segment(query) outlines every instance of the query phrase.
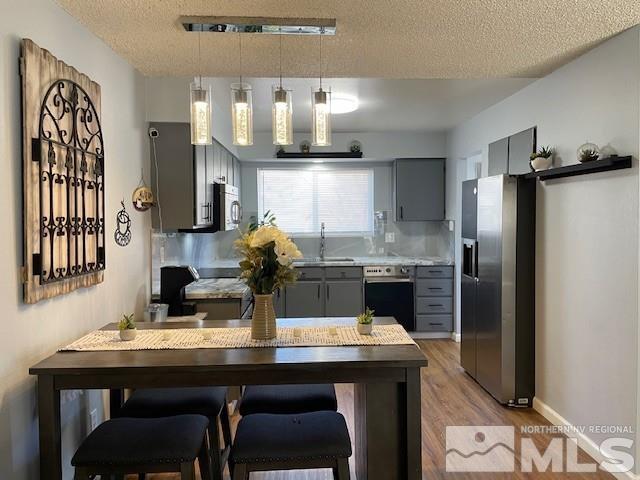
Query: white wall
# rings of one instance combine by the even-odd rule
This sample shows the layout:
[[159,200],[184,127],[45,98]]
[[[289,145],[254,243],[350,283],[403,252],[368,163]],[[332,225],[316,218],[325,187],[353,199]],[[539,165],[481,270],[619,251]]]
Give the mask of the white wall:
[[[452,130],[448,137],[448,178],[447,207],[450,216],[460,219],[456,166],[462,158],[482,151],[486,174],[487,144],[537,124],[539,145],[552,145],[558,153],[556,164],[576,164],[576,147],[588,140],[602,146],[608,143],[622,155],[634,155],[634,167],[630,169],[539,183],[537,191],[536,308],[536,396],[574,425],[636,425],[638,370],[638,169],[637,162],[640,139],[640,28],[636,27],[610,40]],[[588,434],[597,443],[604,435]]]
[[[3,0],[0,4],[0,165],[3,174],[0,178],[0,206],[2,211],[3,231],[0,237],[0,302],[2,313],[0,324],[0,478],[15,480],[46,478],[46,474],[38,475],[37,411],[35,393],[35,378],[28,376],[28,368],[60,347],[87,332],[118,319],[125,311],[141,315],[149,293],[149,215],[135,212],[129,199],[140,178],[140,168],[144,167],[148,178],[148,158],[144,112],[144,79],[129,65],[52,1],[46,0]],[[102,123],[105,141],[107,261],[104,283],[31,306],[22,304],[19,270],[22,255],[21,182],[21,143],[20,88],[18,71],[19,41],[26,36],[99,83],[102,88]],[[100,392],[79,392],[64,392],[62,399],[63,446],[66,469],[65,478],[72,478],[69,461],[79,440],[84,437],[91,409],[95,408],[102,414],[102,397]],[[125,199],[132,219],[132,242],[123,249],[114,243],[115,217],[121,199]]]

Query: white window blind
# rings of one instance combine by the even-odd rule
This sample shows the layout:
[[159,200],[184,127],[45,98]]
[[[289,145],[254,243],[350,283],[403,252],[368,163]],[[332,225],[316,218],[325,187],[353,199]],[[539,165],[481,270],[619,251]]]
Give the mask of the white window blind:
[[321,223],[325,223],[326,232],[342,234],[370,232],[373,230],[373,169],[351,169],[341,168],[317,170],[316,169],[258,169],[258,193],[259,215],[262,216],[267,211],[273,212],[277,218],[276,222],[281,229],[291,234],[311,234],[319,232]]

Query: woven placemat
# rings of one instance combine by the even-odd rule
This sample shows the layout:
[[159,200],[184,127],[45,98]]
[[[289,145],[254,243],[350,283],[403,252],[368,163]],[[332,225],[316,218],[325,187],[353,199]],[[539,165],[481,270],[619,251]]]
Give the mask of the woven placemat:
[[198,328],[147,330],[138,330],[136,338],[130,341],[121,341],[118,331],[108,331],[100,330],[92,332],[64,347],[59,351],[116,351],[141,350],[186,349],[228,348],[283,347],[340,346],[410,345],[415,343],[401,325],[374,325],[372,335],[360,335],[355,326],[279,328],[277,338],[269,340],[252,340],[250,328]]

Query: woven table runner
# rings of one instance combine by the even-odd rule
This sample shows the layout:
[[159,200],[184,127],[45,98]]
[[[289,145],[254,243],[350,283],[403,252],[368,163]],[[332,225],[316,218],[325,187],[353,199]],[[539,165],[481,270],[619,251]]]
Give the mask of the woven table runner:
[[409,345],[415,343],[401,325],[375,325],[371,335],[359,335],[355,326],[279,328],[277,338],[269,340],[251,340],[251,328],[214,328],[138,330],[135,340],[121,341],[118,331],[108,331],[100,330],[92,332],[64,347],[59,351],[117,351],[140,350],[189,349],[224,348],[287,347],[331,346]]

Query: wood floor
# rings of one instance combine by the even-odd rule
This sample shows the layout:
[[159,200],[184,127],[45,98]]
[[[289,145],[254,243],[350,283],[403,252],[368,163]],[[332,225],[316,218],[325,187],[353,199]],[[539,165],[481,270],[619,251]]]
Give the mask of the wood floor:
[[[521,473],[518,459],[519,451],[520,427],[549,425],[548,421],[531,409],[509,409],[501,406],[464,372],[459,365],[459,344],[449,340],[422,340],[418,342],[429,360],[429,367],[422,370],[422,459],[424,479],[471,480],[543,479],[591,480],[614,479],[612,475],[601,471],[594,473]],[[445,431],[447,425],[511,425],[516,427],[516,472],[503,474],[489,473],[446,473],[445,468]],[[251,474],[251,480],[328,480],[333,478],[329,469],[312,471],[274,472]],[[346,418],[353,439],[353,389],[351,385],[337,385],[339,408]],[[537,434],[530,435],[539,451],[544,451],[553,435]],[[159,480],[178,479],[178,475],[148,475],[148,479]],[[579,463],[592,461],[589,456],[580,450]],[[352,479],[356,479],[353,456],[350,460]],[[234,416],[234,427],[238,419]]]

